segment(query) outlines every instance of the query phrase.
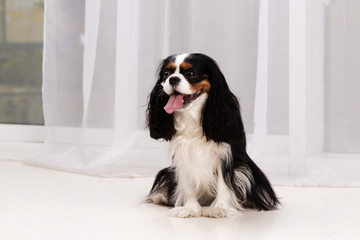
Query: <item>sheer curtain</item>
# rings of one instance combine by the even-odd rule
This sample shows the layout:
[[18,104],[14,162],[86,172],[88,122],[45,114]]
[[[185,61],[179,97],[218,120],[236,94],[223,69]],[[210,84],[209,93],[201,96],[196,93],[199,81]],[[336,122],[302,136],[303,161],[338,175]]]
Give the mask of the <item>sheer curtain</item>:
[[[137,63],[136,59],[137,39],[135,28],[137,22],[134,1],[105,1],[45,1],[44,63],[43,68],[43,98],[46,129],[46,141],[41,153],[29,160],[33,164],[69,171],[108,176],[117,175],[148,174],[147,164],[142,165],[137,173],[132,170],[139,164],[135,161],[128,162],[132,159],[128,151],[133,142],[136,128],[137,88]],[[121,163],[121,171],[118,170],[119,159],[123,159]]]
[[356,96],[360,86],[357,77],[359,57],[358,34],[359,18],[355,12],[357,0],[326,1],[322,0],[260,0],[256,1],[238,0],[221,1],[215,0],[151,0],[145,1],[135,0],[83,0],[73,1],[67,0],[49,1],[45,2],[45,19],[43,81],[43,96],[46,127],[46,141],[42,150],[39,154],[26,160],[30,164],[67,171],[107,177],[122,176],[153,176],[160,168],[171,164],[167,152],[167,143],[150,139],[145,128],[145,115],[147,96],[155,82],[156,69],[161,60],[170,54],[186,52],[203,52],[217,60],[232,90],[239,99],[246,132],[248,136],[248,149],[255,161],[270,177],[274,183],[299,185],[360,186],[359,114]]
[[96,0],[60,1],[45,1],[45,32],[44,39],[43,96],[46,131],[46,141],[41,153],[26,161],[32,164],[67,171],[103,176],[144,176],[153,175],[162,167],[170,163],[167,153],[167,143],[151,140],[145,128],[145,114],[147,97],[155,82],[155,73],[160,60],[173,53],[192,52],[203,52],[216,59],[229,79],[229,83],[236,94],[241,97],[247,128],[251,133],[256,72],[258,10],[258,1],[229,1],[225,4],[219,1],[170,1]]

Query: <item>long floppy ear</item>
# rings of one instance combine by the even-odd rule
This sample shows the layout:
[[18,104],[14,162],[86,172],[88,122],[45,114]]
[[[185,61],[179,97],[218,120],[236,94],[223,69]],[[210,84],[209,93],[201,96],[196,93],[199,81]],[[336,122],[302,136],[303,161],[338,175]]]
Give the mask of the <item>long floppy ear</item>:
[[211,87],[206,103],[203,110],[203,118],[202,122],[204,134],[208,140],[212,140],[216,142],[225,142],[231,144],[237,144],[241,146],[241,148],[245,149],[246,145],[245,133],[241,117],[239,104],[237,99],[230,90],[227,84],[224,76],[215,62],[213,62],[210,69],[209,80]]
[[172,136],[175,134],[175,130],[173,122],[173,114],[169,114],[163,109],[170,97],[164,92],[161,84],[162,80],[162,76],[164,69],[165,64],[171,59],[169,57],[163,61],[158,72],[159,77],[153,89],[149,95],[149,99],[147,107],[147,125],[150,131],[150,136],[155,139],[159,139],[163,138],[167,141],[171,140]]

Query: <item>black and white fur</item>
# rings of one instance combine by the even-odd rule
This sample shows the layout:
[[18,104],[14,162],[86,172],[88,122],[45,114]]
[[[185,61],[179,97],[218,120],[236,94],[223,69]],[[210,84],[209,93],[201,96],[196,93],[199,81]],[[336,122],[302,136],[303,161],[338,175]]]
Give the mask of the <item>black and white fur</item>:
[[[155,139],[164,139],[170,142],[170,151],[172,159],[172,165],[162,170],[157,174],[152,188],[147,198],[147,202],[174,206],[168,214],[175,217],[197,217],[201,216],[214,217],[223,217],[235,214],[244,208],[252,208],[260,210],[275,210],[279,202],[277,197],[265,175],[250,158],[246,152],[246,140],[238,102],[236,98],[230,90],[216,62],[211,58],[203,54],[176,54],[170,56],[163,61],[159,69],[159,75],[155,86],[149,96],[147,115],[148,125],[151,137]],[[189,102],[169,113],[163,109],[172,94],[179,94],[187,96]]]

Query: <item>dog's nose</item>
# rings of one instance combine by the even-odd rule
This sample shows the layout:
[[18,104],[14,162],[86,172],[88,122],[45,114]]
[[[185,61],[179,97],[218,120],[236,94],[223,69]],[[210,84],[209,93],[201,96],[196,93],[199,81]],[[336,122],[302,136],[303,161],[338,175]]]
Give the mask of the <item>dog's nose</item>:
[[180,80],[180,78],[176,77],[171,77],[169,80],[169,82],[171,86],[175,86],[179,84]]

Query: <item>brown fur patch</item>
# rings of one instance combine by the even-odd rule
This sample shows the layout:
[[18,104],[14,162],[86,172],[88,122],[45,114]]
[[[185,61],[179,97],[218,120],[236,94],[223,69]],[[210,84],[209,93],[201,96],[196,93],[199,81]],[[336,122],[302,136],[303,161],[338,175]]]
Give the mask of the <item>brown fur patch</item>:
[[176,69],[176,64],[174,63],[169,63],[166,67],[166,69]]
[[186,71],[187,70],[192,68],[192,65],[191,64],[187,62],[184,62],[180,64],[180,68]]
[[198,90],[202,90],[207,93],[210,91],[211,85],[209,81],[207,80],[209,79],[205,79],[200,82],[195,84],[192,84],[191,89],[195,92],[200,91]]

